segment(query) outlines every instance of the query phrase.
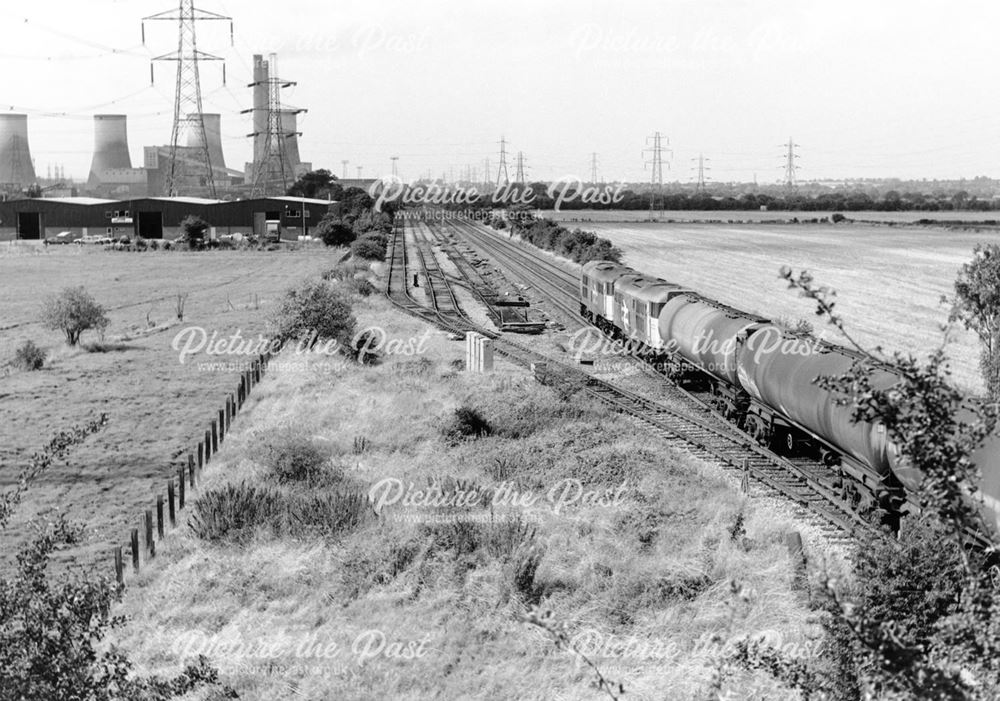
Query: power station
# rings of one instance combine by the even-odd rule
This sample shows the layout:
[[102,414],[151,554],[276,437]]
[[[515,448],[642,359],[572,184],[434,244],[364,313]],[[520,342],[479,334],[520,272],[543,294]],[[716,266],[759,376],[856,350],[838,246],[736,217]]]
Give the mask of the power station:
[[[187,129],[185,143],[174,146],[169,143],[143,147],[142,163],[133,165],[128,139],[128,116],[124,114],[95,114],[93,118],[93,150],[90,168],[85,183],[73,187],[73,194],[116,199],[169,196],[172,178],[176,195],[216,199],[239,199],[252,195],[254,175],[262,169],[273,169],[273,156],[266,153],[268,125],[272,124],[280,145],[285,187],[313,167],[311,163],[302,161],[299,146],[298,116],[306,109],[283,106],[272,117],[269,85],[274,79],[270,72],[270,62],[261,55],[255,55],[253,93],[253,116],[253,158],[241,171],[227,167],[223,144],[223,115],[219,113],[185,114],[184,122],[202,124],[204,129]],[[28,115],[21,113],[0,113],[0,195],[4,199],[16,199],[40,184],[31,155],[28,134]],[[70,194],[68,188],[58,192],[49,192],[54,185],[43,189],[44,196]],[[279,186],[266,194],[285,194]],[[207,152],[211,178],[205,167]]]
[[29,147],[27,115],[23,114],[0,113],[0,187],[7,189],[21,189],[32,185],[37,181]]

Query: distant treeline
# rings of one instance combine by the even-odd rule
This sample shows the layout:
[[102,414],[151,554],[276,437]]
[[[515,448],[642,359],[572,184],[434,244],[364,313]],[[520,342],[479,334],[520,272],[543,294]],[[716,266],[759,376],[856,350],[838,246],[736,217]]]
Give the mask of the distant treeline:
[[556,200],[561,198],[558,210],[668,210],[747,211],[765,208],[770,211],[989,211],[1000,210],[1000,200],[970,195],[965,191],[935,195],[913,192],[900,192],[893,190],[875,195],[860,191],[844,192],[832,192],[810,195],[796,193],[776,195],[760,193],[745,193],[737,195],[714,196],[709,193],[675,192],[656,193],[648,191],[619,190],[614,195],[598,200],[570,193],[549,193],[547,183],[534,183],[527,185],[512,185],[507,192],[507,197],[496,200],[491,193],[483,193],[475,202],[443,206],[451,209],[470,208],[512,208],[522,205],[539,210],[556,210]]
[[519,218],[513,218],[509,221],[495,216],[490,222],[491,226],[498,230],[506,229],[535,246],[582,264],[592,260],[608,260],[621,263],[623,252],[613,245],[610,240],[600,237],[591,232],[585,232],[578,228],[571,230],[551,220],[526,216]]

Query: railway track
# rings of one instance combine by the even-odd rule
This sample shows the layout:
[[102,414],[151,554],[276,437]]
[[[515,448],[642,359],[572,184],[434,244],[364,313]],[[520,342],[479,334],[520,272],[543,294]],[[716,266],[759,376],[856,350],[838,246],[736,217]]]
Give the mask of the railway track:
[[[462,334],[473,330],[494,339],[495,352],[521,365],[559,369],[564,375],[575,379],[583,391],[617,411],[643,421],[669,442],[701,458],[741,472],[794,502],[799,508],[799,516],[813,519],[834,540],[847,541],[857,532],[870,527],[855,512],[842,510],[813,481],[778,456],[757,445],[750,438],[727,423],[717,425],[714,416],[678,410],[584,373],[574,366],[554,360],[499,334],[479,327],[467,318],[443,287],[449,283],[433,253],[422,222],[411,229],[425,279],[438,281],[433,295],[428,295],[429,307],[413,299],[407,287],[407,237],[403,228],[398,226],[391,239],[389,253],[390,267],[385,294],[398,308],[450,332]],[[511,256],[507,261],[513,266],[517,261]]]
[[[639,363],[646,374],[658,382],[672,405],[680,405],[678,409],[658,403],[589,375],[574,366],[559,362],[563,367],[585,376],[589,393],[617,410],[637,417],[654,426],[667,438],[684,442],[697,456],[718,462],[729,468],[741,470],[846,534],[872,528],[868,523],[837,495],[835,487],[827,481],[828,471],[819,463],[804,459],[792,461],[757,444],[752,437],[732,425],[703,398],[672,383],[645,363]],[[528,271],[519,279],[551,299],[551,304],[581,328],[589,326],[579,319],[576,298],[577,283],[571,274],[555,264],[533,255],[514,242],[510,242],[475,225],[447,222],[447,231],[472,243],[474,248],[493,258],[508,271]],[[551,364],[556,361],[546,357],[543,361]]]

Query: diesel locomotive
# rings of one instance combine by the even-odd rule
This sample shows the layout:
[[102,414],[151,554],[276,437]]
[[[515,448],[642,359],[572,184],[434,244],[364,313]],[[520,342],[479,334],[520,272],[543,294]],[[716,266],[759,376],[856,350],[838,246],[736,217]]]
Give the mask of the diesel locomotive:
[[[833,485],[845,501],[861,511],[877,507],[889,512],[905,511],[906,492],[919,481],[880,423],[853,421],[851,404],[837,402],[832,394],[815,382],[816,378],[841,376],[853,368],[860,355],[856,351],[803,334],[796,334],[765,319],[700,295],[692,290],[609,261],[591,261],[582,267],[579,292],[581,316],[610,336],[620,340],[679,384],[708,391],[717,410],[760,443],[787,457],[807,455],[820,459],[831,471]],[[978,495],[988,527],[1000,529],[1000,438],[992,437],[972,456],[983,476]],[[886,389],[900,380],[889,368],[875,368],[870,380],[873,387]]]

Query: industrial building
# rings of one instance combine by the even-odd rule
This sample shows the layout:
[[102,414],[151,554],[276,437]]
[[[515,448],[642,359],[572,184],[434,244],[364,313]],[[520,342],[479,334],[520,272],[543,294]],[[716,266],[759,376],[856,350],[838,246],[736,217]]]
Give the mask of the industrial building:
[[124,236],[154,239],[172,239],[181,235],[180,222],[189,215],[197,215],[210,224],[209,238],[238,233],[262,237],[275,234],[292,241],[300,235],[308,235],[326,213],[336,208],[337,202],[307,198],[282,196],[254,199],[226,201],[186,197],[148,197],[120,200],[84,197],[23,199],[0,202],[0,240],[43,240],[64,231],[80,235]]
[[[170,145],[144,146],[142,163],[133,166],[128,141],[127,114],[94,114],[94,142],[92,160],[86,184],[80,191],[90,197],[112,201],[152,198],[164,194],[173,170],[175,190],[194,197],[220,196],[245,197],[251,195],[254,176],[261,162],[274,158],[266,154],[269,135],[269,114],[272,108],[268,89],[274,81],[272,61],[255,54],[253,70],[253,112],[253,161],[240,170],[227,168],[222,142],[222,115],[216,113],[188,114],[184,116],[187,123],[200,125],[186,130],[187,140],[173,151]],[[29,147],[27,114],[0,112],[0,192],[11,197],[21,197],[28,188],[39,185]],[[312,168],[312,163],[302,161],[299,149],[298,115],[307,110],[279,105],[279,126],[277,130],[283,161],[282,169],[286,185]],[[64,185],[58,177],[42,193],[50,189]]]

